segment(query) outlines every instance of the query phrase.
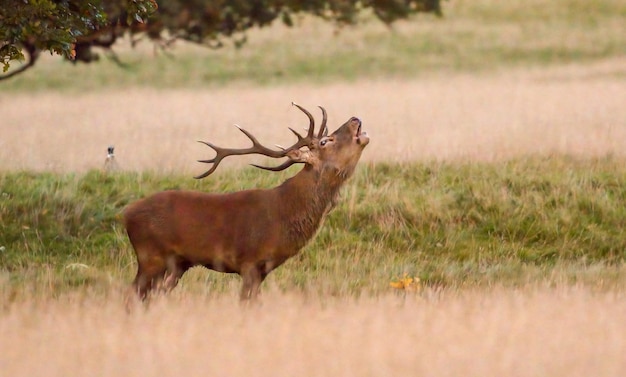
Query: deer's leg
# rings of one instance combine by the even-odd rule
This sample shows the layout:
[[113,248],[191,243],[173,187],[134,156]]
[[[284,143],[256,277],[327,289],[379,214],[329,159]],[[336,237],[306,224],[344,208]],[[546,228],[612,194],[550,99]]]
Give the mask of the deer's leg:
[[167,258],[167,271],[166,271],[162,286],[165,291],[169,291],[176,287],[180,279],[183,275],[191,266],[191,264],[185,260],[173,255]]
[[241,273],[240,273],[243,279],[243,284],[242,289],[240,294],[240,298],[242,301],[255,299],[258,295],[260,290],[260,286],[267,274],[263,269],[258,266],[253,265],[242,269]]
[[165,264],[161,258],[156,259],[151,259],[149,263],[142,263],[139,259],[138,271],[133,283],[133,287],[138,296],[141,300],[145,300],[148,295],[153,288],[159,285],[160,281],[163,280],[166,270]]

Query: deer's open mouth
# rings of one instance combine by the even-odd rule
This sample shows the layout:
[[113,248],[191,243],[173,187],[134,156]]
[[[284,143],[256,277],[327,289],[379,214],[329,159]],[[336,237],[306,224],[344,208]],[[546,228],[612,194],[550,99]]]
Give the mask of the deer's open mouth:
[[362,125],[360,121],[356,132],[356,138],[357,144],[365,146],[369,143],[369,138],[366,131],[362,131]]

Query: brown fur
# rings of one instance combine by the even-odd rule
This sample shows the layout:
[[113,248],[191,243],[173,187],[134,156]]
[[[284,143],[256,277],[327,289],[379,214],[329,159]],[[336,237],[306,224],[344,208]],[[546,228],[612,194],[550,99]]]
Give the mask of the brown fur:
[[335,204],[341,187],[353,172],[363,149],[370,140],[365,133],[360,133],[361,121],[352,117],[330,136],[315,136],[306,150],[290,149],[286,155],[293,162],[306,164],[302,170],[279,186],[272,189],[256,189],[224,194],[215,194],[185,191],[164,191],[138,201],[128,206],[124,213],[124,224],[137,256],[138,270],[133,286],[140,298],[144,298],[157,285],[168,291],[175,287],[182,275],[192,266],[201,265],[216,271],[239,274],[243,279],[241,300],[257,297],[260,285],[268,274],[298,252],[315,235],[325,216]]

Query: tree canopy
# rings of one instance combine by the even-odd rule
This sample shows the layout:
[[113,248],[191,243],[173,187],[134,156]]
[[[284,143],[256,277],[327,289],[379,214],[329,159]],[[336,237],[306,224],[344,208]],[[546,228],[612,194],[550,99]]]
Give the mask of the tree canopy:
[[311,14],[338,24],[354,24],[360,11],[370,9],[378,19],[387,24],[420,12],[441,14],[440,0],[250,0],[157,0],[125,0],[1,0],[2,8],[0,15],[0,62],[3,67],[3,72],[7,72],[13,60],[26,61],[20,68],[1,75],[0,79],[5,79],[20,73],[34,65],[42,51],[60,55],[71,61],[88,63],[98,59],[98,55],[92,51],[94,47],[110,49],[119,38],[128,34],[133,36],[144,35],[164,47],[176,40],[183,40],[216,48],[223,46],[225,40],[232,40],[237,47],[245,43],[245,31],[253,27],[266,26],[277,20],[289,26],[294,24],[293,17],[298,14]]

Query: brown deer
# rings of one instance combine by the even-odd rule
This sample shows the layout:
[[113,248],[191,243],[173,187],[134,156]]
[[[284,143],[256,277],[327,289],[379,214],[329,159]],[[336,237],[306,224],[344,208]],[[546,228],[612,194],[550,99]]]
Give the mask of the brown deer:
[[341,187],[352,174],[364,148],[370,142],[367,133],[362,131],[360,119],[353,117],[328,136],[326,111],[321,107],[323,118],[321,127],[315,136],[314,117],[305,109],[294,103],[307,116],[310,122],[307,135],[303,136],[289,127],[298,139],[291,147],[276,150],[263,146],[249,131],[239,128],[252,142],[252,147],[241,149],[222,148],[208,142],[200,141],[215,150],[216,157],[198,162],[213,164],[209,170],[195,178],[202,179],[214,172],[223,158],[233,155],[258,154],[274,158],[288,157],[284,164],[274,167],[254,166],[265,170],[280,171],[294,164],[304,164],[304,168],[279,186],[271,189],[255,189],[223,194],[182,191],[164,191],[138,201],[128,206],[124,212],[124,224],[137,257],[138,271],[132,286],[142,300],[155,286],[170,291],[190,267],[200,265],[219,272],[239,274],[244,280],[240,295],[242,300],[256,297],[261,283],[268,274],[298,252],[315,234],[325,216],[335,205]]

